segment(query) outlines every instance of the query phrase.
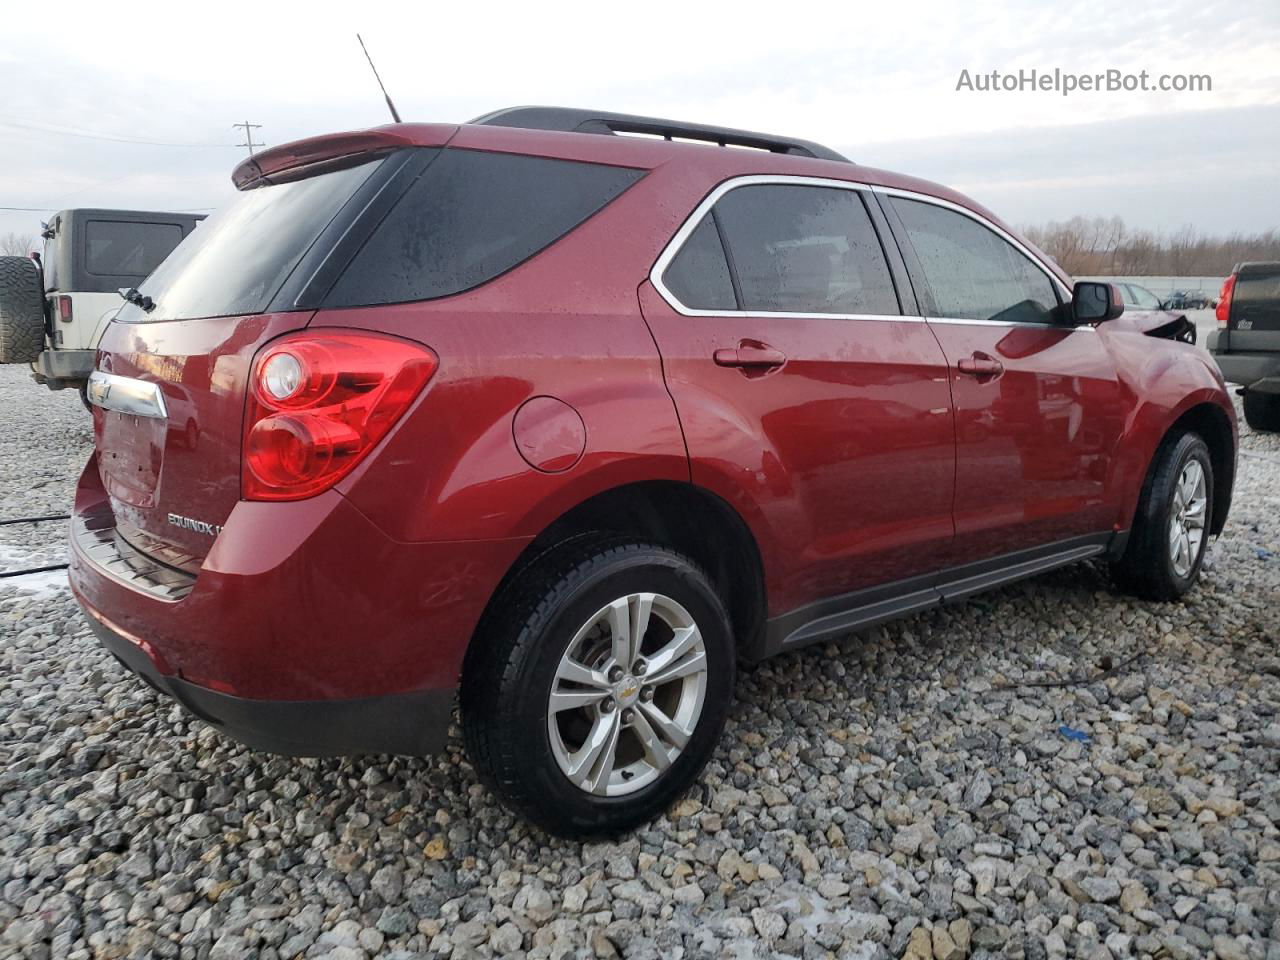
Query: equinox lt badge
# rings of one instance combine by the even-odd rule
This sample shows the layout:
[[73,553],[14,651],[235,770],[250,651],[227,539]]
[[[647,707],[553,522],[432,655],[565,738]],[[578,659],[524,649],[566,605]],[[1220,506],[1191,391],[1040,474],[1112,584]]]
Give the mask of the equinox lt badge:
[[167,513],[167,520],[169,524],[185,529],[215,537],[221,532],[222,526],[171,513]]

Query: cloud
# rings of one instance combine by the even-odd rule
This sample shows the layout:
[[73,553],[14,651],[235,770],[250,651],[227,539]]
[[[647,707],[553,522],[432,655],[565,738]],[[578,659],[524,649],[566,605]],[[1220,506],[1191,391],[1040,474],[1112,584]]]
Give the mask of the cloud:
[[[1280,8],[1271,0],[1170,0],[1146,10],[1097,0],[971,0],[965,4],[908,0],[881,7],[830,1],[787,10],[755,3],[708,4],[654,0],[643,11],[582,2],[552,5],[383,3],[364,10],[335,2],[259,5],[248,18],[198,5],[144,2],[129,7],[64,1],[53,18],[48,8],[22,4],[8,12],[0,52],[0,88],[12,93],[0,108],[0,206],[204,207],[227,199],[230,170],[242,155],[233,121],[258,121],[267,144],[386,122],[385,107],[353,36],[361,30],[405,118],[457,121],[519,102],[582,105],[767,130],[818,140],[861,160],[903,159],[894,166],[974,187],[999,210],[1006,199],[1021,218],[1039,219],[1113,196],[1097,177],[1173,177],[1172,161],[1132,134],[1124,136],[1094,160],[1045,148],[1072,143],[1052,133],[1114,122],[1151,118],[1176,130],[1160,147],[1201,158],[1186,165],[1188,191],[1226,199],[1220,210],[1263,215],[1250,198],[1260,189],[1255,159],[1225,146],[1205,154],[1216,117],[1233,110],[1280,104],[1273,51],[1280,46]],[[954,90],[960,71],[1025,68],[1090,72],[1107,69],[1204,72],[1214,76],[1214,91],[1204,94],[971,94]],[[1134,223],[1163,223],[1170,194],[1117,187],[1116,198],[1130,197]],[[67,135],[66,130],[207,147],[172,147],[117,143]],[[34,228],[34,214],[0,214],[0,231]],[[954,145],[969,166],[942,164]],[[1246,177],[1218,179],[1231,164],[1242,164]]]
[[1280,177],[1276,176],[1276,157],[1280,155],[1280,105],[1119,119],[1078,126],[1038,128],[999,138],[983,134],[875,145],[858,158],[870,164],[908,172],[952,185],[1017,224],[1081,216],[1121,214],[1131,225],[1169,230],[1190,223],[1209,233],[1254,232],[1280,227]]

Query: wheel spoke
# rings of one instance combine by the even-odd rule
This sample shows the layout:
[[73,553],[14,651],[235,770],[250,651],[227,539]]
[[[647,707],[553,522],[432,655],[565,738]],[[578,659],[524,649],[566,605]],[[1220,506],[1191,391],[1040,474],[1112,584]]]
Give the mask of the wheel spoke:
[[601,672],[593,670],[574,660],[567,653],[561,660],[556,673],[556,679],[584,685],[606,691],[610,690],[611,686],[607,677]]
[[566,710],[595,705],[610,695],[608,690],[591,689],[587,690],[569,689],[557,689],[550,695],[549,708],[552,713],[556,713]]
[[633,658],[633,643],[631,633],[631,618],[629,598],[620,598],[609,605],[607,617],[610,631],[611,645],[611,655],[614,662],[625,670],[629,668]]
[[665,745],[657,732],[651,724],[642,710],[634,713],[632,723],[632,727],[644,750],[646,758],[653,767],[661,771],[667,769],[672,761],[670,749]]
[[675,630],[672,638],[668,643],[648,657],[647,664],[650,680],[654,674],[665,669],[677,661],[702,641],[698,627],[694,625],[689,627]]
[[641,593],[629,597],[630,627],[631,646],[629,659],[621,665],[630,673],[640,652],[648,627],[655,595],[651,593]]
[[647,674],[644,679],[647,684],[656,687],[680,678],[703,672],[708,668],[705,654],[701,650],[690,653],[680,660],[662,670]]
[[1204,520],[1206,504],[1205,499],[1191,502],[1184,515],[1184,519],[1190,527],[1199,528],[1204,527]]
[[596,794],[607,794],[610,779],[614,769],[618,743],[622,727],[619,712],[611,713],[612,721],[609,726],[604,742],[597,759],[589,770],[586,786],[589,791]]
[[691,734],[651,702],[641,702],[639,706],[640,711],[653,727],[656,733],[663,739],[677,748],[683,749],[687,744]]
[[569,757],[568,773],[571,779],[595,793],[601,780],[601,768],[607,766],[607,771],[603,775],[605,782],[612,771],[620,725],[619,712],[602,715],[597,719],[583,745]]

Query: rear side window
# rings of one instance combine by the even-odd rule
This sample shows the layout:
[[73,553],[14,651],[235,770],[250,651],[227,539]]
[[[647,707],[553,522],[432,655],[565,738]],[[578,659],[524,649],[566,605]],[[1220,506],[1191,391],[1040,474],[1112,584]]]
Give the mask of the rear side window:
[[859,193],[849,190],[801,185],[768,184],[740,187],[727,193],[716,205],[716,214],[738,282],[743,310],[757,312],[898,315],[900,310],[885,255]]
[[419,176],[353,259],[326,298],[327,307],[369,305],[429,299],[459,293],[489,281],[538,253],[609,203],[644,174],[639,170],[564,160],[446,148]]
[[89,220],[85,228],[85,270],[92,275],[111,277],[135,277],[140,280],[152,272],[183,239],[182,228],[176,224],[151,223],[99,220]]
[[1007,241],[968,216],[929,203],[894,197],[892,203],[905,227],[941,318],[1051,323],[1053,310],[1059,304],[1055,290],[1047,274]]
[[731,277],[721,240],[712,216],[708,212],[691,234],[663,274],[663,284],[684,306],[698,310],[737,310],[737,305]]
[[1239,276],[1232,294],[1231,320],[1238,330],[1280,330],[1280,274],[1268,276]]

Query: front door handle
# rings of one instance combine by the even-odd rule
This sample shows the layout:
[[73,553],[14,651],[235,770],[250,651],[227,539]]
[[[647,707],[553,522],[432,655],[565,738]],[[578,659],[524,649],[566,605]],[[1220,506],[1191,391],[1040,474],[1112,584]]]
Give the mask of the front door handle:
[[752,368],[767,368],[780,366],[786,362],[786,356],[782,352],[767,346],[756,346],[748,344],[743,344],[735,348],[722,348],[714,351],[713,358],[717,365],[729,367]]
[[997,377],[1005,371],[1001,362],[985,354],[976,353],[972,356],[957,361],[957,368],[960,373],[982,379],[988,379]]

